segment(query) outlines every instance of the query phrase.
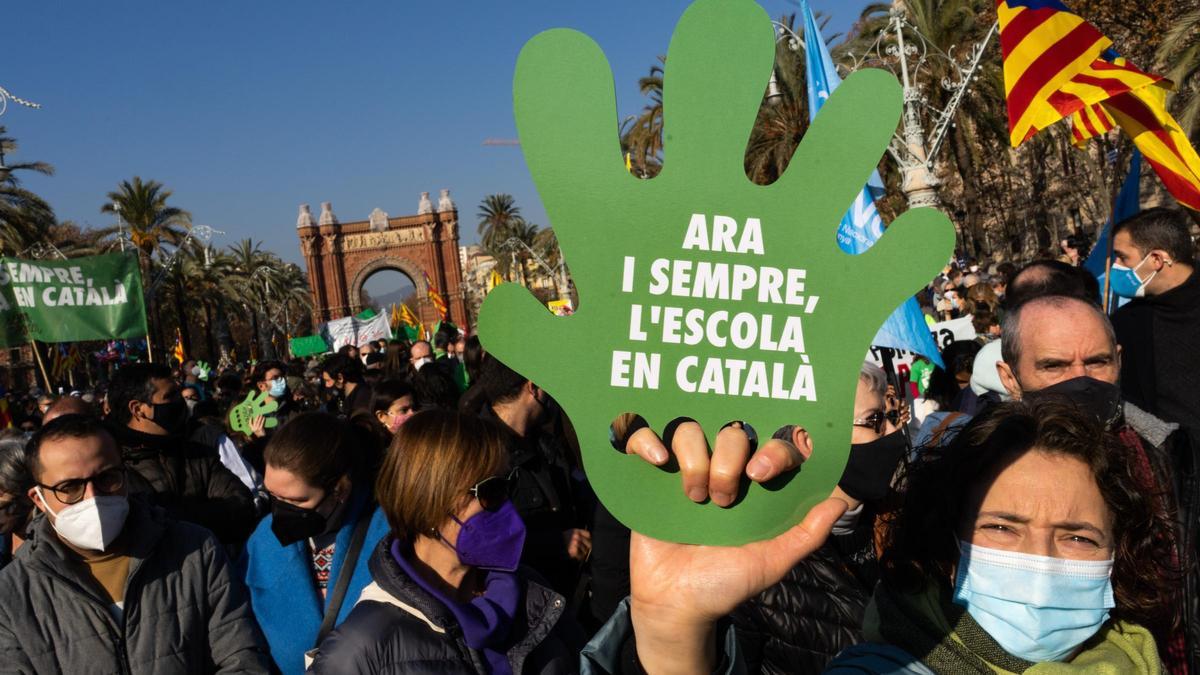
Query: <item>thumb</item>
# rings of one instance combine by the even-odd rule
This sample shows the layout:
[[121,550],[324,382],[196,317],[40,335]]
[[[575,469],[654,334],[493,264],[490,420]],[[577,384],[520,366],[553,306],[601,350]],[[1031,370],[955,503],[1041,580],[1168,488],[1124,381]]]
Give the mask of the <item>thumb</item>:
[[777,583],[796,565],[823,545],[835,524],[848,508],[848,504],[841,499],[829,498],[812,508],[801,523],[772,539],[756,543],[751,546],[761,547],[760,554],[764,564],[764,574],[770,580],[770,584]]

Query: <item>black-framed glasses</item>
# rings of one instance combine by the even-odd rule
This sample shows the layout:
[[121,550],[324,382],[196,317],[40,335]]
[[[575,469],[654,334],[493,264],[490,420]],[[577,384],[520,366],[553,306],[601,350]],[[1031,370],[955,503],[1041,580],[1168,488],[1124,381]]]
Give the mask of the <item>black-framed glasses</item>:
[[498,510],[510,497],[512,484],[515,480],[517,473],[515,469],[504,476],[493,476],[486,478],[469,488],[468,492],[474,496],[485,510],[492,511]]
[[871,429],[876,433],[881,433],[888,418],[886,413],[881,410],[876,410],[863,419],[856,419],[852,422],[854,426],[862,427]]
[[92,484],[96,493],[103,495],[110,495],[119,491],[125,486],[126,474],[123,465],[105,470],[88,478],[72,479],[65,480],[53,486],[37,483],[38,487],[51,491],[60,502],[69,505],[75,504],[83,500],[88,483]]

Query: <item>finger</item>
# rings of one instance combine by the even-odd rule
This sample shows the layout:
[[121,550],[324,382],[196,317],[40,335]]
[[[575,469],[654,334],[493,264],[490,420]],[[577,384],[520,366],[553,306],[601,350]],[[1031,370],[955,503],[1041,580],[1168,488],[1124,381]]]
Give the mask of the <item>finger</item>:
[[[558,29],[543,32],[528,41],[519,54],[513,81],[513,105],[522,151],[551,222],[559,222],[559,215],[588,194],[600,195],[609,194],[624,181],[634,183],[638,180],[624,170],[616,113],[617,109],[612,71],[602,50],[591,38],[577,31]],[[589,246],[601,243],[610,231],[590,231],[586,228],[562,227],[555,231],[563,254],[577,278],[592,278],[591,261],[602,257],[582,255]]]
[[710,460],[709,479],[709,493],[714,503],[722,507],[728,507],[733,503],[738,493],[739,483],[751,452],[749,440],[746,433],[739,425],[725,427],[718,433],[713,454]]
[[710,454],[707,440],[700,425],[695,422],[684,422],[678,426],[672,439],[672,450],[680,467],[684,493],[693,501],[699,503],[705,501],[708,496],[708,487]]
[[693,4],[680,19],[670,42],[663,78],[664,172],[694,172],[709,177],[721,176],[724,182],[747,181],[744,165],[746,145],[770,77],[775,55],[773,33],[769,15],[755,3],[705,0]]
[[781,579],[802,560],[822,546],[837,521],[848,508],[847,503],[837,498],[830,498],[818,504],[810,510],[801,523],[773,539],[749,544],[748,548],[756,549],[763,562],[763,572],[772,585]]
[[[812,122],[783,175],[776,182],[774,188],[785,194],[802,190],[806,196],[805,219],[828,227],[829,236],[823,240],[826,255],[843,254],[837,244],[836,233],[841,218],[860,195],[884,154],[896,128],[902,108],[902,90],[894,76],[882,70],[864,69],[853,73],[833,92]],[[838,157],[838,170],[831,170],[827,157]],[[922,270],[927,280],[933,274],[929,271]]]
[[907,211],[893,221],[881,238],[865,252],[857,256],[856,264],[861,263],[866,270],[882,261],[904,259],[906,264],[898,267],[894,274],[889,274],[888,282],[876,291],[894,299],[885,304],[893,309],[926,285],[933,270],[953,254],[956,230],[945,215],[935,209],[918,208]]
[[786,472],[793,470],[800,466],[804,459],[802,452],[791,443],[776,439],[771,439],[762,445],[755,453],[746,468],[746,474],[752,480],[759,483],[767,482]]
[[626,444],[626,452],[640,457],[653,465],[660,466],[666,463],[669,458],[669,453],[656,433],[648,428],[643,428],[636,431],[629,439]]
[[576,331],[574,317],[555,317],[526,289],[517,284],[501,284],[488,293],[479,311],[477,323],[478,334],[486,351],[516,372],[528,376],[538,373],[537,385],[554,396],[563,390],[570,380],[560,380],[561,369],[545,367],[545,353],[528,348],[530,334],[541,335],[550,342],[570,344]]
[[592,538],[590,533],[586,530],[577,530],[580,539],[586,546],[590,547],[592,543]]

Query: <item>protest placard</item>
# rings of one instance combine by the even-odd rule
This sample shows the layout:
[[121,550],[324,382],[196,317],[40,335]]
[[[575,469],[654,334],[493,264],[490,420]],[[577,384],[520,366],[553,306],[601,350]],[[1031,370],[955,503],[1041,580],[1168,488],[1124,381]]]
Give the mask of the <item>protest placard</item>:
[[[836,239],[839,223],[883,153],[898,121],[902,95],[894,77],[881,71],[858,71],[834,92],[806,134],[786,173],[769,187],[750,183],[742,166],[747,141],[776,52],[769,16],[750,0],[699,0],[684,13],[670,44],[664,81],[666,165],[656,179],[640,180],[626,171],[621,160],[611,72],[595,42],[572,30],[547,31],[528,42],[519,58],[514,83],[514,104],[521,146],[579,290],[579,306],[570,317],[554,317],[524,289],[507,283],[489,293],[480,312],[479,331],[486,350],[557,398],[578,432],[589,481],[610,511],[628,526],[656,538],[693,543],[737,544],[773,536],[798,523],[810,506],[828,496],[841,474],[850,444],[855,386],[864,351],[883,320],[940,269],[953,250],[954,230],[943,215],[928,208],[904,214],[870,250],[854,256],[841,250]],[[746,419],[765,438],[784,424],[803,424],[817,449],[801,470],[764,485],[745,483],[732,508],[690,501],[682,492],[679,475],[618,452],[609,442],[609,426],[621,413],[638,413],[656,430],[680,415],[698,420],[711,441],[726,422]]]

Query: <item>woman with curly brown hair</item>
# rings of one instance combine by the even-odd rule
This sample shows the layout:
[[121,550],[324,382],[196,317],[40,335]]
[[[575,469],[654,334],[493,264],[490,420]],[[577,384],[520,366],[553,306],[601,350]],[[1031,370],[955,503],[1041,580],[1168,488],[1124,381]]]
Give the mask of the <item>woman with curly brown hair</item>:
[[[883,574],[867,612],[864,629],[869,642],[844,651],[825,672],[929,675],[967,673],[1160,673],[1161,669],[1154,635],[1165,635],[1176,620],[1178,574],[1173,564],[1171,514],[1164,512],[1157,497],[1139,489],[1130,458],[1086,412],[1058,401],[1000,404],[975,420],[947,448],[925,450],[907,471],[897,495],[898,506],[886,529],[881,560]],[[647,672],[710,672],[720,656],[715,620],[774,581],[774,572],[788,567],[819,544],[839,512],[827,503],[814,509],[804,523],[775,540],[731,548],[670,544],[635,535],[632,547],[632,616],[638,657]],[[736,641],[725,640],[725,663],[737,664]]]

